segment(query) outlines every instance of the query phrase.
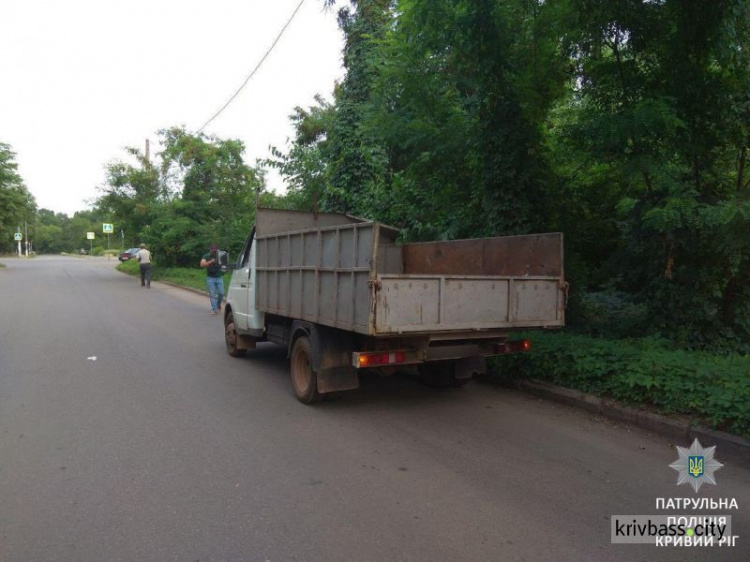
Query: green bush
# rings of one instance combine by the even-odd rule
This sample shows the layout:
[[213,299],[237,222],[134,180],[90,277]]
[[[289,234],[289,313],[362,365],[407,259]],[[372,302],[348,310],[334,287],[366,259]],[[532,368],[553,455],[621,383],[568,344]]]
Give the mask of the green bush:
[[630,404],[652,407],[663,413],[684,415],[715,428],[750,437],[750,357],[740,355],[722,356],[704,352],[667,349],[659,340],[647,339],[624,341],[607,340],[559,332],[527,334],[532,341],[532,352],[522,355],[510,356],[496,359],[493,366],[499,374],[545,380],[567,387],[610,398]]
[[134,275],[139,274],[139,265],[137,261],[133,259],[120,263],[116,268],[121,271],[128,274]]
[[646,306],[634,302],[632,296],[623,292],[608,288],[607,290],[596,292],[584,292],[578,295],[580,305],[578,323],[575,331],[601,337],[617,338],[618,339],[642,335],[648,331],[648,312]]
[[90,252],[92,256],[100,256],[104,255],[105,251],[103,247],[99,246],[95,246]]

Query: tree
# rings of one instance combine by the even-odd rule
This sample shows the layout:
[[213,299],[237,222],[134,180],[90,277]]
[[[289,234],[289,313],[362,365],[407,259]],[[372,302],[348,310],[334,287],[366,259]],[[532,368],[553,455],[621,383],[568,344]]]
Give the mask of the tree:
[[36,205],[34,197],[29,193],[17,171],[17,165],[15,161],[15,154],[12,150],[10,145],[0,142],[0,252],[10,253],[15,251],[14,234],[20,225],[21,229],[26,224],[33,224]]
[[[741,348],[750,346],[750,295],[743,280],[749,271],[750,231],[746,184],[750,85],[747,47],[749,13],[748,3],[735,1],[647,2],[574,0],[564,44],[575,67],[571,96],[558,114],[564,118],[552,146],[558,170],[580,216],[601,217],[619,228],[620,237],[593,242],[594,254],[610,256],[604,267],[620,287],[648,305],[650,325],[687,346]],[[606,203],[596,211],[589,202]]]
[[163,149],[157,156],[157,163],[149,162],[137,149],[128,149],[128,154],[135,158],[136,165],[116,161],[109,164],[106,183],[102,188],[103,195],[97,203],[97,209],[112,214],[115,221],[131,232],[131,241],[148,243],[154,252],[156,261],[163,265],[193,265],[200,254],[214,241],[234,253],[239,251],[251,227],[253,214],[255,192],[263,188],[263,176],[243,162],[244,147],[241,141],[220,139],[200,134],[190,134],[180,127],[159,131]]
[[121,161],[114,161],[107,164],[105,183],[99,188],[103,194],[96,202],[95,208],[103,214],[112,217],[112,221],[116,226],[117,232],[126,234],[120,239],[128,246],[133,246],[147,239],[150,226],[159,214],[159,207],[169,199],[158,168],[137,148],[125,148],[126,152],[134,163],[128,163]]
[[372,134],[379,134],[388,152],[394,177],[392,186],[398,211],[391,221],[407,228],[417,237],[462,237],[516,233],[542,228],[548,221],[549,187],[552,183],[544,158],[543,118],[564,90],[565,74],[559,70],[562,58],[557,49],[555,17],[558,8],[545,2],[472,0],[456,1],[401,0],[396,7],[398,17],[384,41],[380,42],[379,70],[370,107],[365,112],[365,129]]
[[263,177],[243,161],[244,144],[238,140],[224,140],[199,134],[192,136],[179,127],[159,132],[164,140],[164,150],[161,154],[163,177],[172,179],[179,178],[178,183],[181,187],[180,197],[169,206],[169,210],[155,221],[154,226],[162,232],[154,249],[180,265],[192,264],[211,242],[216,242],[233,253],[239,252],[252,225],[255,193],[263,188]]
[[329,159],[329,146],[328,137],[335,115],[335,107],[318,95],[314,98],[317,104],[307,109],[296,107],[290,118],[295,130],[295,136],[287,154],[272,146],[272,157],[263,163],[277,169],[286,180],[288,190],[284,197],[277,201],[277,205],[293,209],[318,209],[320,201],[327,189],[327,166]]
[[326,189],[322,192],[321,207],[326,210],[366,215],[372,212],[371,195],[387,180],[388,172],[385,153],[377,138],[366,133],[362,126],[363,114],[371,96],[371,91],[376,75],[376,42],[384,37],[392,19],[393,0],[351,0],[351,8],[344,7],[339,10],[339,25],[345,35],[344,62],[347,72],[342,84],[335,89],[335,103],[336,109],[330,122],[326,146],[327,160]]
[[[574,288],[568,318],[586,330],[605,324],[610,334],[664,336],[683,346],[730,350],[750,350],[750,224],[750,4],[743,0],[697,1],[567,0],[364,0],[348,2],[339,12],[340,25],[346,36],[344,81],[336,88],[333,104],[295,113],[297,134],[287,154],[277,153],[277,164],[293,181],[292,198],[301,205],[320,200],[321,208],[350,212],[402,227],[407,239],[472,237],[549,230],[563,231],[566,238],[566,271]],[[592,302],[606,302],[607,314],[629,318],[621,323],[592,321]]]

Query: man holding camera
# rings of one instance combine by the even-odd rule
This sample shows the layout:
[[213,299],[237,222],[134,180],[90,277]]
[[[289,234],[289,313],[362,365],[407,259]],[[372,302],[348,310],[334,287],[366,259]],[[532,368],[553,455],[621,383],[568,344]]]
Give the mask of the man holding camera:
[[223,276],[223,272],[219,262],[219,246],[213,242],[210,246],[210,252],[202,256],[199,267],[206,268],[207,276],[206,280],[211,306],[211,314],[215,315],[220,311],[224,293]]

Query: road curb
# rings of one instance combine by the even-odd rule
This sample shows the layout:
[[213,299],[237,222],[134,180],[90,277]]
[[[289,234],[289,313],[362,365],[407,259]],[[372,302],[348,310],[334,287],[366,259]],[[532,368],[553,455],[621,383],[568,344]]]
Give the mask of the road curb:
[[[206,290],[200,290],[196,289],[177,284],[172,282],[159,279],[160,280],[152,280],[152,283],[159,283],[167,285],[176,288],[182,289],[203,296],[209,296]],[[116,270],[126,275],[128,275],[137,279],[138,276],[127,272],[116,269]]]
[[518,385],[520,389],[530,394],[572,406],[673,439],[678,442],[688,445],[697,437],[703,447],[717,446],[717,459],[729,458],[746,467],[750,467],[750,441],[731,434],[698,426],[692,426],[688,423],[643,410],[626,407],[614,401],[537,380],[523,381]]
[[185,290],[203,296],[208,296],[207,291],[203,290],[193,289],[195,288],[188,287],[171,282],[162,280],[152,281],[157,282],[173,287]]

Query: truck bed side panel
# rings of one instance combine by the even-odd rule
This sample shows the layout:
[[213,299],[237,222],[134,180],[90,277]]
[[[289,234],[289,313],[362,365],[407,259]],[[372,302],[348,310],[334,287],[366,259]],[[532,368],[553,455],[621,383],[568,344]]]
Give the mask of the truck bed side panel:
[[380,289],[377,293],[376,310],[376,330],[378,334],[419,333],[423,332],[526,328],[531,327],[551,327],[562,326],[564,322],[562,315],[563,307],[560,301],[563,297],[558,278],[469,277],[456,276],[383,275],[379,277]]
[[563,271],[562,233],[544,233],[539,234],[480,239],[403,244],[404,273],[419,274],[498,276],[561,276]]
[[378,225],[371,223],[353,223],[301,231],[257,237],[257,264],[258,290],[256,294],[256,308],[267,313],[309,321],[328,326],[366,334],[370,332],[370,281],[375,253]]
[[277,215],[263,214],[265,222],[257,237],[257,277],[256,308],[263,312],[375,336],[405,333],[451,332],[563,326],[565,291],[562,250],[562,235],[557,233],[498,238],[398,245],[394,243],[397,231],[377,223],[352,221],[351,217],[321,216],[314,220],[307,216],[281,212]]

